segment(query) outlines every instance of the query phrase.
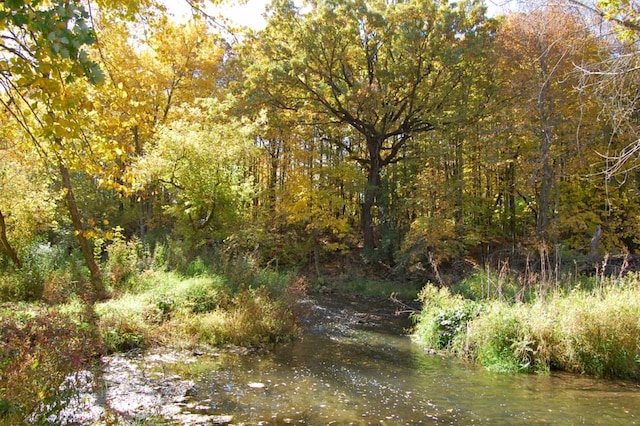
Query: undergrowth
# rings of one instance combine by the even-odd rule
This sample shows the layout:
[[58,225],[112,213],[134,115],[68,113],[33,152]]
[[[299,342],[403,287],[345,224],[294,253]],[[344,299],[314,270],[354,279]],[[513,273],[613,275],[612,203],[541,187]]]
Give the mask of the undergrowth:
[[25,258],[25,268],[20,270],[3,269],[0,274],[0,424],[42,424],[55,418],[72,398],[73,386],[65,386],[75,373],[90,367],[102,354],[160,345],[191,348],[197,345],[233,345],[265,348],[291,339],[298,331],[289,293],[295,290],[293,275],[262,267],[249,256],[238,256],[232,260],[223,256],[197,257],[179,266],[168,262],[182,259],[173,248],[161,244],[150,250],[135,239],[126,240],[118,230],[110,242],[99,241],[95,250],[96,257],[100,258],[104,282],[111,299],[90,305],[82,297],[90,288],[88,272],[78,256],[46,244],[34,244]]
[[96,305],[100,335],[109,351],[120,351],[162,344],[166,345],[189,346],[200,343],[217,345],[230,344],[245,346],[261,346],[290,339],[296,332],[295,320],[290,304],[282,297],[276,297],[264,284],[256,288],[241,286],[235,290],[227,285],[223,279],[214,275],[184,278],[174,272],[148,273],[144,280],[157,282],[155,285],[144,284],[145,289],[135,293],[129,293],[122,296]]
[[73,392],[69,387],[62,386],[69,375],[86,367],[100,352],[100,346],[96,341],[92,325],[91,314],[82,302],[75,300],[70,303],[54,307],[41,304],[5,304],[0,307],[0,424],[24,424],[27,418],[29,424],[42,424],[51,415],[60,411]]
[[623,278],[619,277],[603,281],[596,288],[547,291],[525,302],[514,299],[496,298],[474,301],[428,284],[419,296],[424,306],[420,314],[416,316],[416,340],[427,347],[448,352],[471,359],[493,371],[506,372],[547,372],[551,370],[560,370],[606,377],[640,380],[640,275],[630,274]]

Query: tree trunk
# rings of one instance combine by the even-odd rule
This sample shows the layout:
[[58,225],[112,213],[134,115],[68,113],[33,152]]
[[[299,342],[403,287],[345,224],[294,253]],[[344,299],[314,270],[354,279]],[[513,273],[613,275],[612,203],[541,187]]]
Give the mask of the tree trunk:
[[85,229],[80,212],[78,208],[74,193],[69,171],[62,161],[59,161],[59,168],[62,179],[63,187],[65,191],[65,199],[72,223],[76,239],[79,245],[85,262],[90,271],[93,290],[92,298],[97,299],[101,299],[105,297],[106,293],[102,282],[100,270],[93,253],[91,245],[85,234]]
[[4,252],[8,255],[9,259],[13,262],[18,269],[22,268],[22,263],[17,254],[15,250],[11,245],[8,240],[6,232],[6,224],[4,216],[1,210],[0,213],[0,246]]
[[539,91],[537,103],[540,125],[541,146],[540,147],[540,164],[542,171],[540,187],[540,192],[538,198],[538,214],[536,228],[537,238],[546,243],[549,236],[549,230],[551,211],[551,195],[554,182],[554,172],[551,161],[551,150],[553,142],[553,134],[555,113],[551,91],[550,81],[553,73],[548,68],[547,60],[544,53],[539,57],[540,75],[542,85]]
[[539,239],[545,242],[548,238],[549,234],[551,195],[553,184],[553,172],[550,160],[552,139],[549,128],[542,131],[541,161],[542,163],[542,172],[540,188],[540,192],[538,198],[538,214],[536,232]]
[[369,153],[369,166],[367,180],[367,184],[364,191],[364,200],[362,205],[361,218],[361,224],[363,235],[363,248],[365,256],[370,257],[372,256],[377,245],[377,240],[375,236],[374,211],[378,198],[380,189],[382,162],[380,155],[380,148],[382,144],[376,140],[372,139],[367,141]]

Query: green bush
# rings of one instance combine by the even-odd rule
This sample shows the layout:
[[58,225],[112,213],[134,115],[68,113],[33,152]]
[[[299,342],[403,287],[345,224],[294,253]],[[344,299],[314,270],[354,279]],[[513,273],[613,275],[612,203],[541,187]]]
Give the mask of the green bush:
[[126,294],[117,299],[113,299],[103,303],[96,304],[95,308],[98,319],[98,329],[102,340],[109,352],[115,352],[150,346],[154,342],[153,333],[154,327],[162,322],[163,314],[159,307],[154,304],[146,294]]
[[[140,271],[139,265],[142,259],[142,244],[135,238],[129,240],[124,236],[122,228],[115,227],[111,241],[106,247],[107,257],[103,265],[104,273],[115,290],[125,290],[127,285],[131,279],[137,276]],[[101,248],[102,244],[97,244],[96,250]]]
[[198,257],[189,263],[185,269],[184,274],[187,277],[193,277],[202,276],[210,274],[210,269],[200,257]]
[[0,301],[38,301],[44,298],[48,301],[62,303],[69,301],[70,297],[82,289],[82,285],[88,281],[88,270],[75,252],[69,253],[63,247],[40,243],[35,243],[25,249],[21,256],[23,263],[23,268],[3,271],[0,275]]
[[640,379],[640,290],[634,278],[628,278],[625,287],[611,287],[601,291],[594,291],[590,293],[574,293],[562,299],[556,298],[550,302],[557,312],[562,312],[562,316],[556,320],[556,333],[562,338],[558,340],[554,362],[562,369],[601,376]]
[[536,367],[541,365],[536,359],[538,343],[529,326],[527,312],[523,305],[511,306],[501,302],[493,302],[483,314],[474,321],[470,323],[466,343],[466,353],[471,354],[477,362],[492,371],[501,372],[529,372],[536,371]]
[[232,295],[222,278],[214,276],[202,276],[186,278],[170,273],[157,273],[143,279],[156,284],[147,286],[143,292],[125,294],[118,298],[96,305],[100,335],[109,351],[120,351],[162,343],[188,346],[199,342],[213,344],[233,344],[245,346],[263,346],[289,339],[297,331],[292,307],[281,294],[276,296],[265,286],[254,288],[242,288]]
[[629,275],[623,279],[616,278],[591,291],[576,290],[567,293],[557,292],[528,303],[520,303],[495,300],[481,302],[481,309],[466,309],[470,302],[450,293],[445,289],[437,289],[430,285],[420,294],[424,307],[418,319],[415,333],[419,342],[431,348],[448,350],[470,358],[491,370],[505,372],[546,372],[553,369],[609,377],[640,379],[640,281],[636,275]]
[[183,278],[174,274],[166,273],[162,275],[162,282],[152,289],[152,293],[151,298],[158,307],[166,314],[170,314],[177,311],[183,311],[186,313],[202,313],[209,312],[217,308],[223,300],[228,299],[228,291],[223,280],[216,276],[199,276],[188,278]]
[[423,305],[421,312],[415,318],[417,325],[415,331],[415,336],[420,343],[429,348],[437,350],[457,348],[456,340],[466,332],[467,323],[478,315],[479,306],[475,302],[465,299],[458,295],[452,295],[446,287],[438,288],[431,284],[427,284],[419,294],[419,299]]
[[224,344],[231,344],[249,347],[264,347],[290,340],[297,332],[297,327],[293,310],[284,300],[273,298],[265,286],[255,289],[247,288],[239,290],[237,294],[223,307],[207,314],[191,317],[185,324],[185,333],[196,337],[200,342],[217,345]]

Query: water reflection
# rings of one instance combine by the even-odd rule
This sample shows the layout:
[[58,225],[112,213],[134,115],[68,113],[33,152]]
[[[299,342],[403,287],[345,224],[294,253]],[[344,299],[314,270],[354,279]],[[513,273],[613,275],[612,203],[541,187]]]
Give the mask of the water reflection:
[[555,374],[548,376],[508,376],[492,374],[459,361],[426,354],[401,333],[407,322],[383,318],[379,321],[364,321],[350,310],[324,304],[309,317],[309,329],[303,338],[270,354],[252,355],[223,354],[216,361],[220,367],[201,374],[197,382],[199,407],[213,414],[234,414],[234,423],[282,425],[288,424],[385,425],[441,425],[456,424],[547,425],[629,425],[638,423],[640,414],[640,390],[636,384],[604,381],[564,374]]

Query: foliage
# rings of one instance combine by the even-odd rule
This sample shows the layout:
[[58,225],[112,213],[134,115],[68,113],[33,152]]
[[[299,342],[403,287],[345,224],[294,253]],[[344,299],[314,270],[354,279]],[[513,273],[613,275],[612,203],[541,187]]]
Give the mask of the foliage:
[[[222,241],[234,229],[252,192],[251,179],[244,179],[245,171],[242,166],[243,157],[247,154],[246,130],[240,122],[233,126],[230,122],[223,125],[197,123],[195,119],[173,122],[171,126],[160,131],[154,146],[132,169],[135,188],[142,189],[148,186],[155,187],[163,185],[167,194],[171,194],[171,202],[162,205],[164,212],[176,220],[175,231],[180,238],[188,240],[192,251],[209,240]],[[210,114],[211,122],[223,107],[212,100],[202,101],[200,107],[182,108],[181,113],[184,118]]]
[[[607,287],[603,273],[582,281],[583,291],[573,291],[560,266],[564,255],[590,266],[589,254],[639,252],[638,179],[638,81],[637,2],[600,0],[590,10],[613,24],[601,31],[575,9],[551,1],[488,20],[482,1],[382,0],[273,1],[266,29],[234,38],[199,19],[177,25],[154,0],[80,1],[0,1],[0,107],[0,300],[73,304],[76,298],[114,297],[96,305],[101,339],[111,351],[164,343],[269,345],[288,339],[296,330],[287,293],[296,290],[295,271],[314,271],[318,285],[379,295],[415,290],[397,282],[426,279],[452,285],[450,291],[427,286],[419,296],[425,307],[417,317],[419,339],[435,349],[452,351],[503,371],[544,371],[555,368],[600,375],[637,378],[637,303],[633,276]],[[30,342],[10,341],[25,351],[6,362],[22,363],[33,354],[31,343],[47,340],[43,331],[78,342],[84,330],[55,308],[36,307],[31,317],[9,304],[2,325]],[[24,390],[33,393],[38,372],[57,369],[55,348],[45,347],[52,366],[30,369],[17,364],[15,373],[34,378]],[[447,267],[454,277],[459,263],[478,265],[474,274],[454,283],[439,272]],[[494,258],[535,252],[535,261],[497,264]],[[589,253],[594,228],[603,230],[599,247]],[[330,285],[327,276],[337,262],[346,265]],[[385,269],[385,280],[371,278],[376,267]],[[554,278],[549,271],[552,256],[558,260]],[[516,279],[509,268],[521,269]]]
[[[636,379],[640,378],[637,350],[640,341],[637,318],[640,313],[640,300],[638,296],[638,276],[632,274],[619,281],[611,280],[605,285],[589,291],[576,289],[567,293],[560,292],[525,303],[496,300],[484,300],[480,302],[481,309],[470,310],[479,315],[470,317],[460,312],[470,312],[464,306],[475,306],[457,296],[452,296],[447,290],[426,286],[421,296],[425,305],[418,319],[416,337],[422,344],[435,349],[447,349],[461,356],[468,357],[491,370],[503,372],[547,372],[551,370],[561,370],[598,376]],[[455,343],[448,346],[441,345],[442,341]]]
[[381,174],[386,167],[402,159],[400,152],[413,138],[443,125],[458,95],[463,71],[458,65],[469,59],[477,41],[485,36],[484,15],[480,2],[468,1],[453,4],[431,1],[414,1],[402,3],[390,3],[374,1],[330,1],[310,4],[309,10],[299,9],[293,2],[283,1],[273,3],[272,16],[265,31],[257,36],[250,54],[257,57],[249,68],[253,78],[250,88],[257,92],[256,97],[265,99],[265,104],[286,110],[304,108],[301,113],[310,115],[313,122],[328,122],[322,133],[329,134],[333,128],[347,127],[352,133],[348,139],[329,139],[338,150],[344,151],[361,166],[368,180],[363,190],[364,201],[361,211],[364,249],[369,256],[376,246],[374,231],[374,208],[380,208]]
[[70,303],[53,308],[41,305],[15,304],[3,304],[0,308],[0,423],[7,424],[42,423],[52,414],[59,412],[70,398],[73,390],[61,386],[69,375],[87,367],[90,361],[97,355],[101,347],[97,344],[92,330],[90,308],[76,300]]
[[295,322],[290,305],[282,295],[274,294],[265,287],[230,289],[223,279],[214,275],[202,275],[188,278],[172,273],[149,273],[141,279],[147,283],[141,285],[142,291],[138,293],[128,293],[116,299],[97,304],[98,328],[108,350],[119,351],[162,344],[191,345],[198,343],[219,344],[233,344],[247,346],[260,346],[288,339],[295,333]]
[[424,345],[435,350],[449,350],[456,351],[460,344],[457,340],[466,333],[467,324],[478,314],[479,306],[457,295],[452,295],[446,287],[438,288],[431,284],[427,284],[420,293],[418,298],[422,303],[422,308],[420,313],[414,317],[417,323],[415,332],[416,339]]
[[184,332],[202,342],[216,345],[227,344],[238,345],[248,347],[267,347],[290,340],[297,332],[297,327],[293,311],[286,303],[271,296],[266,287],[263,286],[255,289],[247,288],[240,289],[232,299],[220,310],[213,311],[200,316],[193,317],[184,324]]
[[51,71],[52,60],[68,60],[73,63],[72,74],[83,75],[93,81],[99,81],[102,75],[96,63],[89,58],[85,49],[86,45],[94,44],[96,40],[95,32],[88,26],[89,13],[84,4],[77,2],[59,1],[47,2],[39,0],[35,1],[18,1],[4,2],[0,10],[0,30],[7,30],[9,35],[2,47],[3,59],[0,67],[4,70],[11,68],[18,69],[23,72],[32,69],[33,73],[31,77],[48,75]]
[[[392,280],[385,280],[369,278],[344,276],[346,277],[335,277],[327,284],[330,288],[342,293],[351,293],[360,295],[365,297],[384,298],[392,297],[401,300],[414,300],[418,295],[420,289],[411,283],[400,284]],[[323,287],[320,287],[321,292]]]
[[[0,142],[0,156],[2,160],[0,164],[0,186],[3,190],[0,194],[0,212],[3,216],[5,229],[0,229],[0,232],[6,232],[6,237],[12,248],[18,255],[42,235],[42,233],[56,227],[55,210],[55,195],[50,186],[51,182],[37,166],[36,153],[30,150],[18,148],[7,143]],[[3,122],[2,137],[11,140],[16,130],[9,122]],[[7,259],[7,249],[0,244],[0,259]]]
[[[109,236],[110,240],[106,248],[106,259],[103,271],[107,276],[111,285],[116,291],[126,287],[127,282],[132,278],[136,277],[140,269],[140,263],[142,259],[142,248],[140,243],[134,238],[128,241],[124,235],[122,228],[116,227]],[[102,245],[100,241],[96,241],[96,250],[102,249]]]
[[88,280],[88,272],[75,252],[69,253],[63,244],[54,246],[48,243],[44,243],[36,241],[22,250],[21,255],[23,262],[23,267],[18,270],[4,272],[0,277],[0,301],[38,301],[43,299],[48,302],[57,303],[65,303],[75,295],[84,295],[84,287]]

